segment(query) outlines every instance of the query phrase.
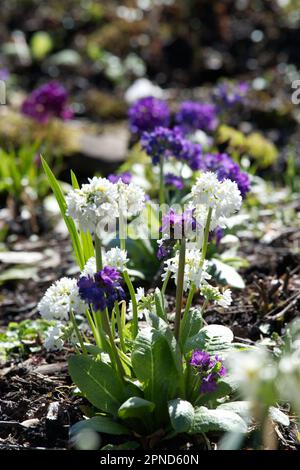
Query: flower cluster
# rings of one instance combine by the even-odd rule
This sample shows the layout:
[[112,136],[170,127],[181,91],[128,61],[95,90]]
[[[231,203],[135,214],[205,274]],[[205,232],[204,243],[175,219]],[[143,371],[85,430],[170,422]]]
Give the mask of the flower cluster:
[[[208,266],[208,262],[206,261],[202,262],[201,255],[201,251],[193,248],[194,249],[187,249],[186,251],[184,271],[184,291],[187,291],[191,286],[193,284],[198,288],[204,283],[211,278],[210,274],[207,272]],[[163,281],[170,272],[172,277],[175,281],[175,285],[177,282],[178,271],[179,265],[179,251],[177,251],[174,257],[169,259],[165,261],[164,272],[162,276]]]
[[152,97],[146,97],[138,100],[131,106],[128,113],[130,129],[132,133],[141,135],[145,131],[151,131],[160,126],[166,127],[169,125],[170,117],[170,111],[167,104],[163,101],[159,99]]
[[200,145],[187,140],[178,129],[170,129],[163,127],[158,127],[152,132],[147,132],[143,133],[141,141],[142,148],[148,155],[152,157],[153,164],[159,163],[160,159],[163,158],[173,157],[178,160],[185,162],[193,169],[199,169],[200,164],[202,149]]
[[54,320],[62,322],[68,321],[71,310],[72,310],[78,314],[81,314],[85,312],[86,307],[80,298],[76,279],[68,278],[64,277],[56,282],[48,288],[38,305],[38,310],[43,318],[50,320]]
[[222,292],[216,287],[214,287],[208,284],[201,286],[201,293],[207,301],[212,301],[224,308],[228,308],[231,304],[232,302],[231,291],[230,289],[226,289]]
[[107,178],[110,182],[115,184],[116,183],[120,181],[121,181],[125,184],[129,184],[132,180],[132,176],[130,172],[123,172],[125,173],[115,174],[110,174]]
[[206,103],[202,103],[190,101],[187,101],[182,103],[178,111],[175,116],[175,121],[177,125],[183,133],[190,134],[199,129],[205,131],[213,131],[216,127],[218,122],[217,117],[217,112],[216,107],[212,104]]
[[103,269],[94,274],[94,276],[81,276],[77,283],[80,297],[86,303],[91,305],[95,311],[103,311],[106,307],[111,309],[116,301],[121,300],[125,298],[125,293],[120,283],[121,277],[119,272],[114,268],[110,266],[105,266]]
[[66,120],[72,118],[73,112],[71,108],[67,103],[68,95],[66,89],[59,83],[55,81],[52,81],[41,86],[32,92],[22,104],[22,113],[34,119],[40,123],[45,124],[48,122],[51,117],[57,117]]
[[225,375],[226,375],[227,371],[223,363],[223,359],[219,355],[212,356],[206,352],[198,350],[193,352],[193,354],[190,363],[195,369],[201,380],[200,393],[204,394],[213,392],[217,389],[218,385],[218,380]]
[[211,171],[216,173],[220,181],[223,181],[225,179],[229,179],[236,182],[243,198],[250,189],[250,180],[248,174],[242,171],[237,163],[233,161],[229,155],[225,153],[221,153],[217,154],[204,154],[201,163],[200,168],[205,171]]
[[118,193],[117,186],[112,183],[105,178],[93,177],[87,184],[83,184],[81,188],[72,190],[66,195],[67,211],[67,215],[78,221],[80,228],[84,231],[90,231],[91,233],[95,233],[98,222],[102,220],[109,220],[112,218],[117,218],[119,214],[118,207]]
[[115,184],[105,178],[93,177],[88,184],[83,184],[81,188],[72,190],[66,195],[67,211],[67,215],[78,221],[80,226],[83,231],[89,231],[94,234],[99,222],[104,223],[120,217],[120,213],[123,216],[131,217],[139,214],[143,208],[145,203],[145,193],[141,188],[132,183],[127,184],[120,180]]
[[[110,266],[116,269],[120,272],[124,270],[128,261],[129,261],[127,257],[127,252],[117,247],[115,247],[104,253],[102,257],[104,266]],[[96,261],[95,257],[91,257],[86,263],[82,272],[82,276],[88,277],[92,277],[96,271]]]
[[195,218],[200,226],[205,227],[209,208],[211,209],[210,231],[213,231],[217,226],[226,227],[227,221],[228,218],[240,209],[242,202],[241,194],[236,183],[228,179],[219,182],[217,175],[211,172],[203,172],[198,178],[191,191],[193,208],[195,208]]
[[213,95],[213,99],[219,104],[226,108],[230,108],[237,104],[242,102],[249,90],[249,85],[244,82],[236,83],[228,81],[224,81],[217,86],[214,91]]

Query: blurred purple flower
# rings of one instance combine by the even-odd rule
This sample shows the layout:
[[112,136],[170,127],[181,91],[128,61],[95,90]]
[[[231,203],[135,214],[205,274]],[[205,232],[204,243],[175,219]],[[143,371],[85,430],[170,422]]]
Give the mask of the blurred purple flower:
[[213,93],[213,98],[216,103],[226,108],[230,108],[243,101],[247,94],[249,90],[249,85],[245,82],[233,83],[235,82],[226,81],[219,84],[215,89]]
[[114,184],[121,180],[124,184],[128,184],[131,182],[132,178],[132,176],[130,172],[123,172],[125,173],[115,174],[110,174],[107,179]]
[[9,75],[9,70],[7,68],[4,68],[0,69],[0,80],[3,81],[7,81],[9,79],[10,73]]
[[184,183],[182,177],[177,176],[171,173],[167,173],[165,176],[165,183],[167,186],[171,186],[175,188],[175,189],[182,190],[184,187]]
[[240,166],[235,162],[232,159],[228,154],[224,153],[220,153],[218,154],[207,154],[203,155],[202,159],[199,166],[201,170],[207,171],[211,171],[216,172],[219,180],[222,181],[225,179],[229,179],[235,181],[241,193],[244,198],[250,189],[250,179],[247,173],[241,171]]
[[157,127],[161,126],[166,127],[169,125],[170,119],[170,111],[168,105],[163,101],[159,99],[152,97],[146,97],[138,100],[131,106],[128,112],[129,124],[130,130],[132,133],[141,135],[144,131],[153,131]]
[[202,150],[201,146],[186,139],[178,129],[171,129],[163,127],[158,127],[152,132],[144,132],[142,136],[141,142],[143,150],[150,156],[152,157],[153,164],[158,164],[161,157],[164,158],[173,157],[181,161],[185,161],[193,169],[198,169],[200,160],[201,160]]
[[207,103],[202,103],[190,101],[187,101],[182,103],[178,111],[175,116],[175,121],[177,125],[184,134],[189,134],[194,132],[199,129],[206,131],[213,131],[216,127],[218,122],[217,117],[217,111],[215,105]]
[[52,81],[41,86],[33,91],[26,99],[23,103],[21,109],[22,113],[34,119],[40,123],[45,124],[53,117],[57,117],[66,120],[71,119],[73,116],[72,108],[67,104],[68,94],[65,88],[59,83],[55,81]]

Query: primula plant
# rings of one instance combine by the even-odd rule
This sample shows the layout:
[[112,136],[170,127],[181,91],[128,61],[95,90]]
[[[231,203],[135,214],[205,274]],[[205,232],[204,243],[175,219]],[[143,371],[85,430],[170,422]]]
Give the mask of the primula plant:
[[[232,330],[220,325],[206,325],[204,317],[207,306],[213,302],[225,308],[231,304],[231,291],[216,286],[209,271],[209,264],[206,258],[209,236],[218,226],[225,227],[229,217],[239,211],[243,198],[236,182],[225,178],[220,181],[214,172],[201,172],[186,199],[188,205],[179,212],[171,208],[160,216],[161,226],[158,232],[158,254],[163,264],[162,280],[154,291],[147,294],[141,287],[135,290],[130,273],[127,249],[127,232],[132,233],[132,226],[139,218],[146,225],[147,209],[152,203],[139,186],[123,177],[110,179],[94,177],[80,187],[72,173],[73,189],[64,197],[47,163],[42,162],[56,196],[71,236],[80,271],[77,279],[61,278],[49,288],[38,305],[43,318],[57,323],[49,330],[45,345],[49,349],[63,349],[65,342],[72,342],[76,353],[69,358],[69,372],[77,387],[93,406],[92,417],[76,425],[71,432],[76,433],[87,427],[100,432],[125,435],[146,447],[151,447],[178,434],[201,434],[211,431],[229,431],[246,432],[247,424],[237,413],[220,408],[221,402],[231,402],[234,389],[224,361],[229,352],[243,346],[233,343]],[[116,230],[115,238],[119,245],[109,249],[104,247],[106,227]],[[176,285],[175,312],[168,304],[166,293],[172,280]],[[203,299],[201,308],[194,305],[194,298],[197,291]]]

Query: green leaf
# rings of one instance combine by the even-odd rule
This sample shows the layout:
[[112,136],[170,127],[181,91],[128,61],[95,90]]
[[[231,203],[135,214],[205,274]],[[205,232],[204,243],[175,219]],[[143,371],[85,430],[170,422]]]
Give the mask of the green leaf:
[[[86,263],[91,257],[95,256],[94,255],[94,248],[92,238],[90,233],[80,230],[79,233],[80,233],[80,237],[83,255]],[[73,189],[79,189],[80,187],[76,176],[74,172],[71,169],[71,180]]]
[[177,343],[171,331],[163,320],[159,319],[160,324],[158,329],[148,327],[140,331],[134,342],[132,353],[132,365],[137,378],[142,383],[144,388],[145,398],[156,403],[155,413],[157,417],[162,413],[167,417],[167,401],[181,394],[183,389],[183,375],[181,358]]
[[95,431],[101,433],[116,435],[127,435],[131,432],[123,425],[115,421],[111,418],[107,416],[96,416],[89,419],[80,421],[78,422],[70,428],[70,437],[73,438],[79,433],[83,430],[90,429]]
[[134,418],[140,418],[147,414],[151,413],[155,409],[155,404],[152,402],[139,397],[131,397],[123,403],[119,409],[118,413],[119,417],[123,419]]
[[167,320],[163,301],[160,290],[158,289],[156,289],[154,295],[156,311],[157,316],[163,319],[163,320]]
[[201,313],[201,309],[197,308],[192,308],[189,312],[186,321],[183,326],[182,328],[181,335],[181,344],[184,345],[187,339],[194,336],[199,333],[199,331],[203,325],[203,319]]
[[69,365],[69,372],[73,381],[79,388],[86,398],[98,409],[109,413],[117,417],[119,407],[127,397],[125,395],[125,389],[121,380],[113,368],[109,365],[102,362],[96,362],[93,358],[77,355],[79,356],[71,356],[68,361]]
[[212,410],[205,407],[200,407],[195,409],[195,415],[193,424],[190,431],[191,434],[204,433],[215,431],[238,432],[243,433],[247,433],[247,426],[244,420],[237,414],[231,411],[219,409]]
[[185,400],[180,399],[177,399],[169,401],[168,406],[169,414],[172,426],[176,432],[181,433],[188,432],[193,424],[194,420],[194,409],[191,403]]
[[242,289],[246,287],[244,281],[240,275],[236,270],[236,269],[229,265],[224,263],[214,258],[211,260],[216,269],[217,275],[220,279],[221,280],[227,284],[233,287]]
[[64,195],[58,182],[48,165],[42,156],[41,158],[42,164],[50,185],[55,196],[64,220],[69,232],[72,241],[73,247],[78,264],[81,270],[84,268],[85,260],[83,255],[79,236],[74,222],[71,218],[66,215],[67,206]]
[[189,338],[186,342],[184,348],[184,352],[186,353],[192,350],[197,349],[204,350],[212,354],[229,351],[232,347],[232,342],[234,338],[232,331],[228,328],[222,325],[208,325],[201,329],[199,333]]

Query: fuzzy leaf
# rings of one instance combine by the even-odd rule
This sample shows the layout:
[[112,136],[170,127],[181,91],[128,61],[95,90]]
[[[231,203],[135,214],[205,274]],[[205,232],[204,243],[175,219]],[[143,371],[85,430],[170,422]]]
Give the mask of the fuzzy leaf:
[[186,342],[184,349],[186,353],[192,350],[197,349],[204,350],[212,354],[223,352],[228,350],[232,347],[231,343],[232,343],[234,337],[232,331],[228,328],[224,326],[220,325],[208,325],[201,329],[199,333],[189,338]]
[[142,382],[146,399],[153,401],[156,405],[155,412],[158,416],[162,412],[167,416],[167,401],[175,396],[182,391],[183,385],[183,374],[179,350],[175,338],[165,323],[159,318],[159,329],[148,327],[140,331],[134,342],[132,353],[132,365],[137,378]]
[[179,399],[172,400],[168,402],[168,406],[169,414],[172,426],[175,431],[179,433],[188,432],[193,424],[194,418],[194,409],[191,403],[187,401],[177,398]]
[[79,388],[86,398],[96,407],[100,410],[107,412],[115,416],[118,416],[118,409],[127,397],[125,396],[125,389],[120,379],[113,368],[109,365],[102,362],[96,362],[93,358],[82,356],[71,356],[69,359],[69,372],[73,381]]
[[132,418],[142,418],[146,414],[150,413],[155,409],[155,404],[152,402],[139,397],[130,397],[127,401],[123,403],[119,409],[118,413],[119,417],[123,419]]
[[70,432],[70,437],[73,438],[81,431],[86,429],[90,429],[100,433],[115,435],[128,435],[129,431],[126,427],[107,416],[95,416],[89,419],[80,421],[71,427]]
[[244,420],[237,414],[231,411],[219,409],[212,410],[205,407],[200,407],[195,409],[195,415],[193,424],[190,431],[192,434],[203,433],[214,431],[238,432],[243,433],[247,433],[247,426]]

